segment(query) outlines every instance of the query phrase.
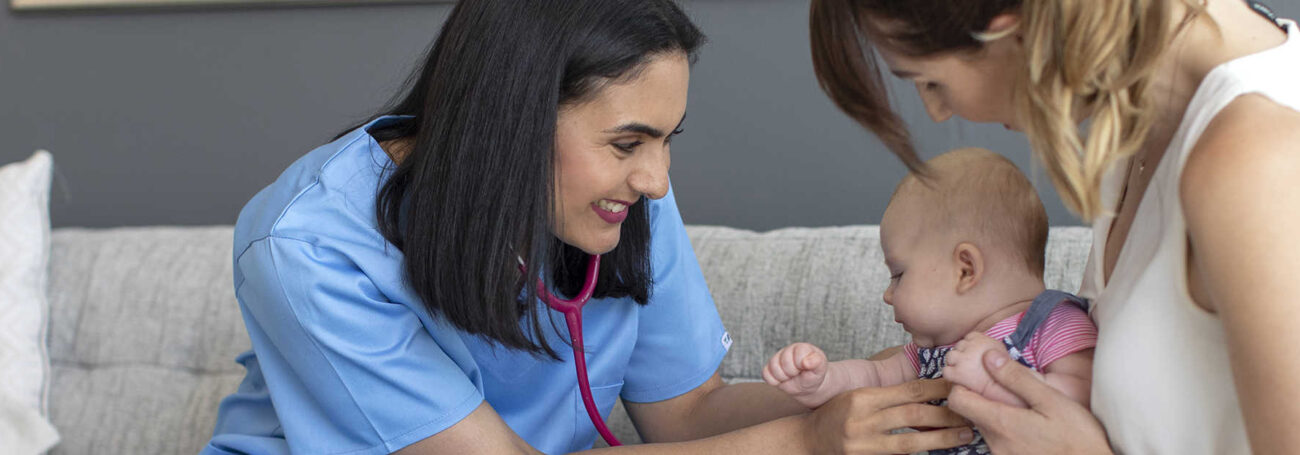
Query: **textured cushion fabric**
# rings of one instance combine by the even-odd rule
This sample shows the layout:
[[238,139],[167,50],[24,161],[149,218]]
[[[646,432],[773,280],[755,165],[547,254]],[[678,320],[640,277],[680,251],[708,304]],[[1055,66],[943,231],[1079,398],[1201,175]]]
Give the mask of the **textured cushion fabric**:
[[43,416],[49,377],[49,366],[45,348],[45,333],[49,310],[46,295],[50,232],[48,214],[48,205],[52,160],[49,152],[39,151],[26,161],[0,167],[0,241],[0,452],[13,454],[42,452],[57,440],[57,434]]
[[231,255],[232,227],[211,228],[131,228],[104,230],[60,229],[53,234],[50,285],[51,314],[50,351],[54,372],[49,414],[65,438],[51,454],[195,454],[210,438],[219,400],[235,389],[244,372],[233,358],[250,346],[233,292]]
[[[54,376],[50,416],[65,436],[52,453],[84,454],[176,454],[197,452],[210,437],[219,400],[235,389],[244,372],[233,357],[249,348],[231,283],[231,226],[206,228],[134,228],[107,230],[59,229],[53,236],[50,294],[53,309],[50,342]],[[879,297],[888,283],[875,226],[786,229],[763,233],[721,227],[688,226],[688,232],[719,311],[735,342],[722,368],[728,382],[759,380],[762,363],[779,348],[793,341],[810,341],[821,345],[833,359],[866,357],[886,347],[905,343],[907,338]],[[1087,228],[1053,228],[1048,242],[1047,286],[1072,292],[1078,288],[1092,236]],[[609,420],[611,429],[625,443],[640,442],[620,403]]]

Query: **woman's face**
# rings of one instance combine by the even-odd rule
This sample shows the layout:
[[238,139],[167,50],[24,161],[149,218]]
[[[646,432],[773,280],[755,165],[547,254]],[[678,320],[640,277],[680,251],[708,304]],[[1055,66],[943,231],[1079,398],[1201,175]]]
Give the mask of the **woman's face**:
[[970,121],[982,123],[1000,123],[1009,129],[1021,131],[1020,124],[1016,118],[1013,98],[1019,68],[1023,67],[1023,49],[1013,35],[985,43],[985,48],[972,54],[947,53],[923,58],[910,57],[881,46],[878,50],[894,75],[914,83],[931,119],[936,122],[943,122],[956,115]]
[[675,52],[654,57],[630,79],[614,81],[603,87],[586,103],[562,108],[557,118],[555,185],[557,190],[553,232],[564,242],[591,254],[603,254],[615,248],[619,242],[622,223],[630,206],[642,198],[660,199],[667,194],[671,138],[680,131],[686,108],[689,79],[689,63],[685,53]]

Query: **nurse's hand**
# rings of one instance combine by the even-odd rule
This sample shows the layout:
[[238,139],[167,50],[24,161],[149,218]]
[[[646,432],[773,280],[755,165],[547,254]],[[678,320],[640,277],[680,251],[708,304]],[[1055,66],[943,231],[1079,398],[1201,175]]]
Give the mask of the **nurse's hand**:
[[949,407],[972,421],[979,428],[991,451],[1000,454],[1033,454],[1050,453],[1073,454],[1111,454],[1105,432],[1100,423],[1087,409],[1035,376],[1033,371],[1010,359],[1004,349],[984,352],[983,363],[993,380],[1028,403],[1029,409],[1015,407],[989,400],[963,386],[954,386],[948,398]]
[[[950,385],[946,380],[919,380],[888,387],[862,388],[840,394],[814,411],[806,421],[810,428],[805,432],[814,453],[857,454],[880,454],[911,453],[955,447],[969,442],[973,437],[972,429],[962,417],[944,407],[926,404],[930,401],[945,398],[949,393]],[[934,428],[926,431],[891,434],[892,430],[911,427]]]

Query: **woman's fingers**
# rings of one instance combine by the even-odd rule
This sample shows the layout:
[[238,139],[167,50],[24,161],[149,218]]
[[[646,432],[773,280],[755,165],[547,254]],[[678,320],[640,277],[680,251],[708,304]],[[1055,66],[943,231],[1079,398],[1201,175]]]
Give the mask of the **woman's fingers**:
[[892,434],[884,437],[884,449],[892,453],[902,453],[906,454],[951,448],[967,444],[974,438],[972,427],[958,427],[926,431]]
[[922,379],[908,382],[893,386],[869,389],[859,389],[859,391],[871,393],[875,400],[872,404],[877,409],[883,409],[910,403],[921,403],[946,398],[951,390],[951,383],[943,379]]
[[965,387],[959,386],[954,386],[948,398],[948,408],[970,420],[977,426],[987,431],[991,429],[995,431],[1000,430],[1002,425],[1014,415],[1014,411],[1033,412],[1025,409],[1011,407],[995,401],[989,400]]
[[1052,388],[1044,381],[1035,375],[1031,370],[1017,362],[1011,361],[1009,355],[1003,349],[985,351],[983,358],[985,368],[993,378],[997,382],[1027,403],[1031,409],[1042,413],[1047,412],[1063,400],[1070,400],[1064,394]]
[[927,404],[911,403],[884,409],[866,418],[864,424],[873,432],[889,431],[906,428],[943,428],[968,426],[969,422],[959,414],[945,407]]

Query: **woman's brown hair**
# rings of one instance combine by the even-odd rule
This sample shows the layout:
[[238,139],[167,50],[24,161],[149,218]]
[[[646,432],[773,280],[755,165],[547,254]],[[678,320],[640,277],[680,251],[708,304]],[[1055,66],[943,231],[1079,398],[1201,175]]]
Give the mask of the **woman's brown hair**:
[[[879,45],[911,57],[931,57],[945,54],[970,55],[983,50],[985,40],[996,39],[983,34],[998,14],[1013,13],[1019,16],[1017,32],[1023,37],[1025,61],[1017,81],[1015,109],[1036,156],[1041,160],[1067,207],[1087,220],[1102,214],[1099,189],[1103,175],[1115,160],[1131,155],[1142,146],[1154,120],[1149,98],[1150,80],[1169,41],[1171,2],[1184,1],[1191,17],[1203,9],[1191,0],[813,0],[810,20],[813,63],[821,86],[838,107],[872,132],[913,171],[924,174],[924,164],[918,156],[903,122],[890,106],[881,70],[872,50]],[[1086,135],[1079,122],[1090,119]]]

